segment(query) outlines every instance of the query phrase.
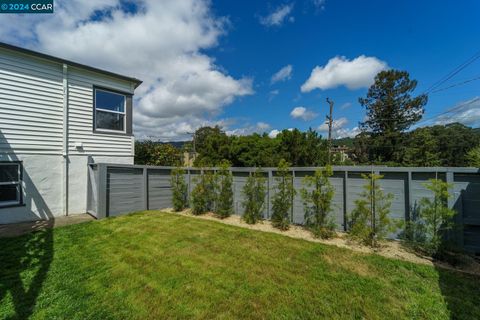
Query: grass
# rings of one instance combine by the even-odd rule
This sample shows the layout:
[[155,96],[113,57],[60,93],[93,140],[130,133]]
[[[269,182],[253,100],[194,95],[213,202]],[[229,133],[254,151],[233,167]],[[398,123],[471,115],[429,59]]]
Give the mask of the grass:
[[169,318],[232,319],[443,319],[480,319],[480,278],[427,266],[358,253],[344,249],[226,225],[220,223],[157,212],[143,212],[136,214],[49,230],[8,239],[0,239],[0,318],[67,319],[165,319]]

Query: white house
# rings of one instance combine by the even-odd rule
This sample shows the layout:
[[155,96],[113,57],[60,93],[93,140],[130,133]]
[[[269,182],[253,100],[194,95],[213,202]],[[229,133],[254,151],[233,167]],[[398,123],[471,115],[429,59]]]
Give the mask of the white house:
[[134,138],[132,134],[132,99],[135,89],[141,84],[140,80],[91,67],[59,58],[6,44],[0,42],[0,224],[49,218],[59,216],[83,213],[87,211],[87,190],[88,164],[101,162],[123,164],[134,164]]

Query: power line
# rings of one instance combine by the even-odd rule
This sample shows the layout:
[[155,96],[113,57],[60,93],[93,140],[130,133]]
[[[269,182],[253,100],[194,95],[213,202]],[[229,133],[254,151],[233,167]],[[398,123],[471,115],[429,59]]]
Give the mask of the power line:
[[438,81],[436,82],[425,91],[425,95],[436,89],[444,83],[452,78],[471,64],[479,58],[480,58],[480,51],[479,51],[460,65]]
[[431,93],[435,93],[447,90],[451,88],[466,84],[477,80],[480,80],[480,76],[467,80],[454,84],[453,84],[449,86],[437,89],[432,91]]
[[474,99],[449,109],[443,112],[429,118],[422,119],[421,121],[417,122],[417,124],[419,123],[423,123],[430,120],[437,118],[441,116],[458,110],[466,106],[474,103],[478,101],[480,101],[480,97],[478,97]]

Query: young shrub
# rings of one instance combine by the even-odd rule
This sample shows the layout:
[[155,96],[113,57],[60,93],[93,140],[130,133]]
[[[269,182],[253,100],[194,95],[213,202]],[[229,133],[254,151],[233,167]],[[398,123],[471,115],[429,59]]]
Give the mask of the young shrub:
[[266,184],[265,186],[266,179],[264,178],[260,169],[258,169],[248,177],[245,185],[243,189],[244,199],[245,197],[243,204],[245,211],[243,218],[244,221],[249,224],[254,224],[258,221],[262,219],[262,212],[264,207],[266,194]]
[[433,256],[438,257],[445,250],[445,234],[454,227],[453,219],[456,214],[455,210],[448,208],[447,203],[450,196],[448,190],[452,185],[438,179],[431,179],[424,186],[433,193],[433,198],[422,198],[419,203],[417,214],[407,225],[406,235],[407,239],[416,249]]
[[187,195],[187,185],[184,177],[185,171],[181,167],[177,167],[171,171],[171,182],[173,197],[173,208],[176,212],[184,210],[188,206]]
[[195,178],[196,185],[192,191],[191,197],[192,203],[192,214],[197,215],[203,214],[209,211],[213,211],[215,206],[216,194],[216,178],[214,174],[210,171],[202,170],[202,174],[198,177]]
[[225,218],[229,216],[233,213],[233,191],[232,186],[233,182],[233,178],[232,174],[230,170],[230,166],[228,162],[221,162],[220,168],[217,172],[218,194],[216,206],[216,215],[220,218]]
[[389,214],[393,195],[384,193],[378,182],[384,176],[376,174],[361,174],[366,181],[364,186],[364,190],[361,194],[361,198],[355,201],[355,207],[350,216],[350,222],[349,233],[350,237],[372,247],[378,246],[378,242],[384,239],[388,233],[393,232],[397,229],[397,224],[389,218]]
[[[330,165],[323,169],[316,169],[314,176],[304,176],[303,183],[304,187],[300,191],[304,206],[305,214],[305,224],[307,228],[311,230],[316,237],[325,238],[332,238],[335,234],[334,230],[335,226],[333,219],[330,215],[332,208],[332,202],[334,194],[334,189],[328,178],[334,174]],[[311,188],[310,192],[307,188]]]
[[273,212],[271,218],[273,226],[282,230],[288,230],[290,223],[290,213],[293,201],[293,198],[296,192],[293,186],[293,181],[292,176],[289,170],[289,163],[282,159],[279,163],[277,170],[276,183],[277,181],[276,191],[272,199],[272,208]]

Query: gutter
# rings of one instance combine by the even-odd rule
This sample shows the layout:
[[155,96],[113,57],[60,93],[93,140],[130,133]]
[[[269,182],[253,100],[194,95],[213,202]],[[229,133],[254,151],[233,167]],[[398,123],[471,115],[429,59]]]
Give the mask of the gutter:
[[63,149],[62,147],[63,167],[62,174],[63,180],[62,191],[63,209],[63,215],[67,217],[69,212],[68,207],[69,192],[68,188],[69,162],[68,152],[69,148],[68,137],[68,82],[68,66],[65,62],[63,65],[63,123],[62,121],[63,129]]

